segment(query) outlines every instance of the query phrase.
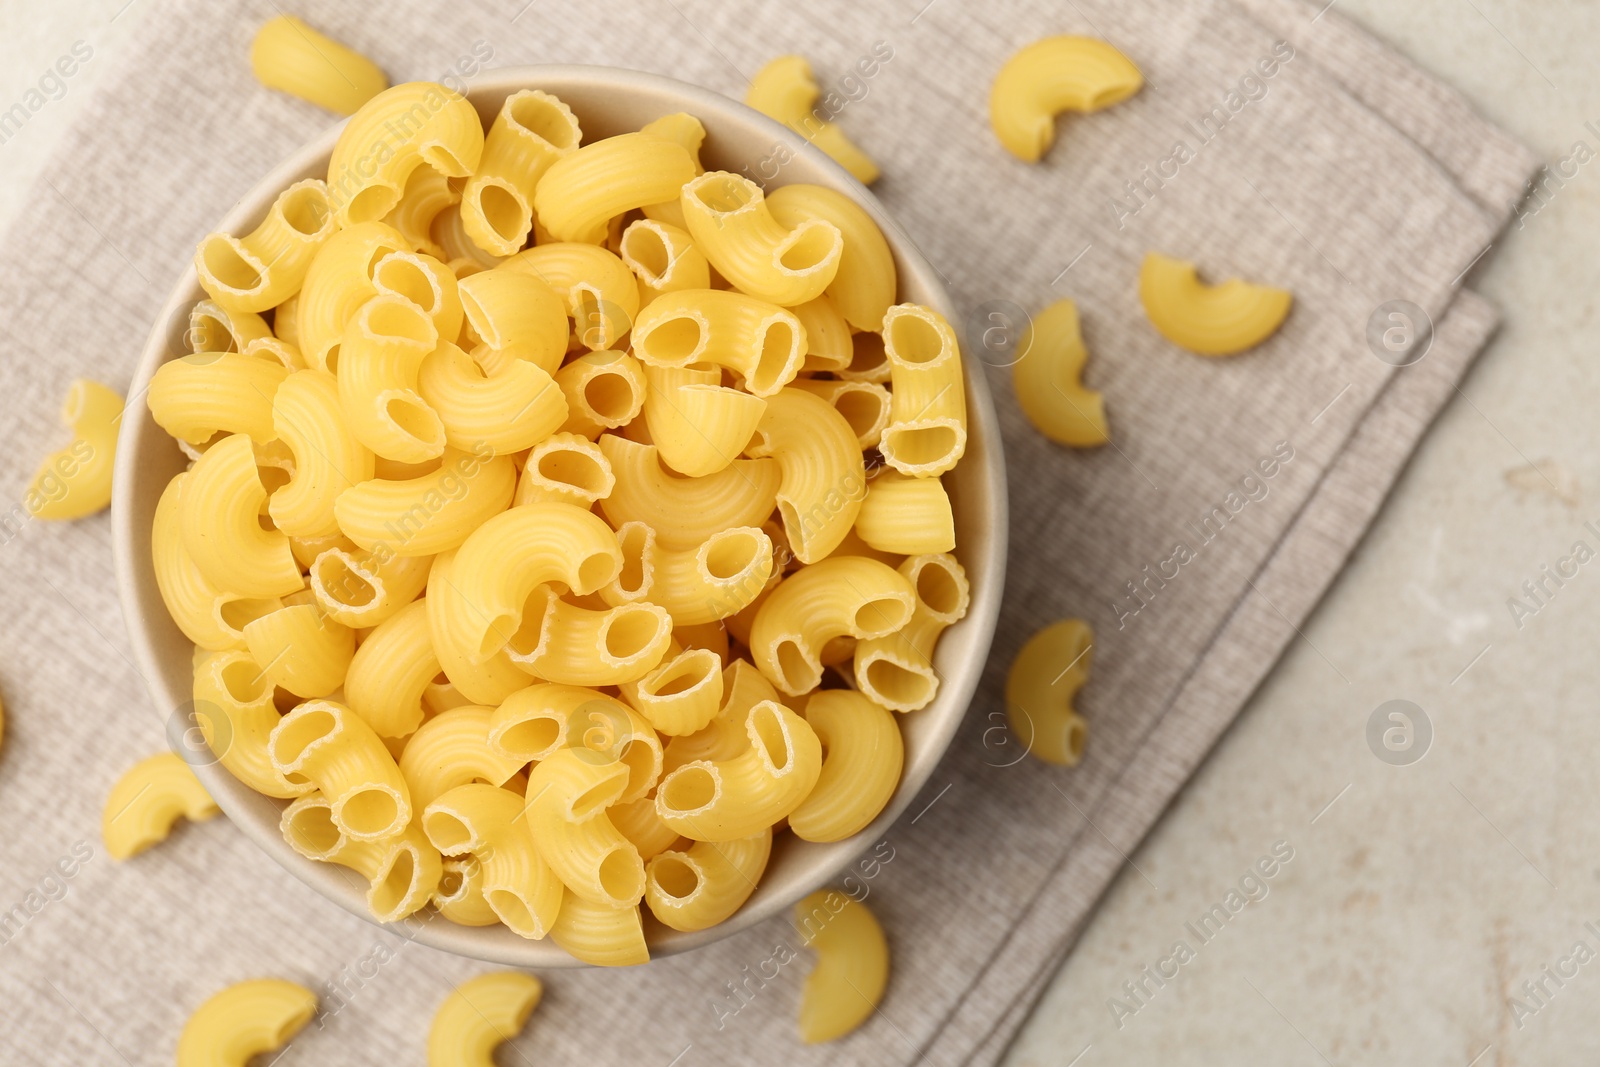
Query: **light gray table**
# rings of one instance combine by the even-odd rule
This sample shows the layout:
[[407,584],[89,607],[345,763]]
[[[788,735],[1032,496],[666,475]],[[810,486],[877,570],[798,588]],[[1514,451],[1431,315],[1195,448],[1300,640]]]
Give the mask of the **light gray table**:
[[[1359,20],[1455,86],[1567,173],[1485,259],[1472,282],[1506,311],[1506,326],[1433,431],[1347,571],[1230,734],[1132,861],[1021,1036],[1012,1065],[1254,1062],[1478,1067],[1579,1061],[1600,1051],[1600,931],[1600,861],[1600,714],[1593,705],[1600,665],[1600,557],[1518,626],[1506,602],[1583,539],[1600,553],[1600,492],[1600,326],[1591,323],[1600,294],[1600,158],[1581,165],[1572,156],[1578,141],[1600,156],[1600,6],[1504,0],[1335,0],[1341,13]],[[0,112],[81,39],[95,54],[20,131],[0,142],[0,224],[24,208],[23,194],[141,11],[137,0],[0,0]],[[1378,760],[1365,739],[1372,711],[1393,698],[1422,707],[1435,734],[1424,759],[1405,767]],[[1295,850],[1252,903],[1205,942],[1191,930],[1282,839]],[[1194,953],[1163,985],[1148,976],[1182,939]],[[1595,956],[1580,966],[1572,952],[1581,940]],[[1544,967],[1576,972],[1556,983]]]

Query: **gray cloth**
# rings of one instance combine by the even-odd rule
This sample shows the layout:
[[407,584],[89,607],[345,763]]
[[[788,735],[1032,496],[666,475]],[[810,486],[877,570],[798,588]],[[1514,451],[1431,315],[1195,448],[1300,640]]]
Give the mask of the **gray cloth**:
[[[386,4],[380,17],[322,0],[297,5],[308,21],[373,56],[396,80],[439,77],[487,41],[494,65],[593,61],[656,71],[741,96],[745,78],[776,53],[803,52],[831,85],[882,40],[895,52],[839,119],[884,167],[877,193],[946,277],[964,316],[992,299],[1034,308],[1067,294],[1078,300],[1091,352],[1087,381],[1106,393],[1115,447],[1071,453],[1036,436],[1017,409],[1006,370],[987,367],[1004,428],[1014,512],[1007,600],[984,685],[947,759],[857,877],[894,945],[893,979],[878,1014],[840,1045],[804,1050],[792,1026],[804,962],[776,964],[798,940],[781,920],[640,970],[551,973],[544,1003],[504,1061],[657,1064],[994,1062],[1130,853],[1290,641],[1367,526],[1419,438],[1493,328],[1495,312],[1456,286],[1503,224],[1534,159],[1442,88],[1338,16],[1298,0],[1075,0],[935,0],[930,6],[820,2],[744,18],[709,0],[593,5],[571,0]],[[305,888],[221,820],[182,828],[161,848],[114,866],[97,837],[105,790],[131,761],[162,746],[168,709],[153,708],[130,656],[115,594],[106,517],[51,528],[13,513],[0,528],[6,739],[0,762],[0,1032],[6,1062],[167,1062],[188,1011],[225,984],[261,974],[295,979],[322,992],[324,1013],[278,1063],[416,1063],[433,1010],[453,983],[485,969],[360,922]],[[255,85],[245,59],[253,26],[278,12],[272,4],[145,0],[153,9],[52,163],[0,252],[6,323],[0,376],[13,416],[1,426],[0,479],[18,498],[38,454],[62,437],[55,413],[70,378],[87,374],[124,387],[153,314],[200,236],[273,165],[329,122],[326,113]],[[1064,31],[1110,37],[1148,74],[1144,92],[1104,114],[1067,117],[1044,165],[1025,168],[998,149],[985,120],[988,83],[1003,58],[1026,41]],[[1151,248],[1294,290],[1297,304],[1281,335],[1258,353],[1215,362],[1176,351],[1145,324],[1135,293],[1139,260]],[[1094,674],[1079,703],[1092,725],[1086,760],[1070,772],[1024,759],[1002,725],[999,694],[1008,659],[1035,628],[1068,614],[1090,618],[1098,633]],[[1398,371],[1368,350],[1367,325],[1378,305],[1398,298],[1417,303],[1440,325],[1426,359]],[[1194,558],[1130,599],[1126,584],[1157,572],[1182,541]],[[1261,74],[1279,39],[1293,43],[1294,57]],[[1277,451],[1294,455],[1264,478],[1257,464]]]

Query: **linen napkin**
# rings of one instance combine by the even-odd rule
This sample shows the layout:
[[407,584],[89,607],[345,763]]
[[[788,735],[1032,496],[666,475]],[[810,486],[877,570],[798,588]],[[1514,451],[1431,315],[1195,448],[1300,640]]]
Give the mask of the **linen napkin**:
[[[970,371],[988,374],[1003,425],[1013,511],[1006,604],[982,689],[949,755],[905,817],[854,868],[854,887],[884,923],[895,954],[889,992],[869,1023],[837,1045],[805,1049],[792,1026],[806,955],[783,919],[637,970],[552,972],[543,1004],[502,1061],[656,1064],[994,1062],[1121,865],[1274,662],[1362,534],[1414,445],[1494,326],[1494,311],[1457,287],[1501,228],[1534,160],[1460,100],[1331,11],[1297,0],[987,0],[737,7],[701,0],[393,2],[375,10],[314,0],[295,13],[375,58],[395,81],[465,72],[463,64],[606,63],[664,73],[736,96],[766,59],[800,51],[845,103],[837,119],[884,167],[875,192],[946,277],[957,308],[978,322],[991,300],[1033,309],[1064,295],[1077,299],[1092,354],[1086,380],[1107,395],[1114,445],[1088,453],[1062,450],[1035,434],[1017,410],[1007,371],[969,352]],[[122,769],[164,745],[167,709],[153,707],[129,653],[116,599],[106,517],[49,528],[12,509],[0,524],[0,678],[8,719],[0,773],[0,1038],[7,1062],[167,1062],[188,1012],[228,982],[276,974],[319,991],[322,1011],[277,1063],[381,1064],[418,1061],[433,1010],[454,983],[487,969],[350,917],[277,867],[222,820],[180,828],[164,846],[114,866],[97,837],[103,795]],[[18,500],[37,456],[62,437],[55,413],[70,378],[86,374],[123,388],[158,307],[201,235],[275,163],[330,122],[325,112],[257,86],[245,58],[254,28],[279,10],[267,1],[144,0],[134,35],[31,194],[32,206],[0,244],[0,300],[8,313],[0,380],[15,415],[0,428],[0,486]],[[1046,162],[1029,168],[1003,154],[986,125],[992,73],[1021,44],[1058,32],[1108,37],[1147,73],[1145,90],[1107,113],[1065,118]],[[1139,260],[1151,248],[1294,291],[1297,305],[1281,333],[1256,353],[1213,362],[1175,350],[1145,324],[1135,295]],[[1078,704],[1092,724],[1085,762],[1070,771],[1036,764],[1004,728],[1000,690],[1010,657],[1036,628],[1068,614],[1089,618],[1098,632],[1094,673]],[[1405,368],[1377,357],[1367,335],[1390,301],[1407,301],[1436,325],[1426,357]],[[870,79],[842,80],[875,47],[893,52]],[[1178,542],[1193,554],[1174,577],[1160,577]]]

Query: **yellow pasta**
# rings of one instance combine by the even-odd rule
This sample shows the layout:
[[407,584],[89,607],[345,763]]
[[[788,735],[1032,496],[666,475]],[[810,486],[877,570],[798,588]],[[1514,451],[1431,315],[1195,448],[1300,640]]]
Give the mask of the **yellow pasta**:
[[242,238],[215,232],[205,237],[198,246],[193,260],[200,285],[218,305],[239,311],[260,313],[281,303],[301,289],[311,262],[321,245],[337,230],[326,185],[321,180],[311,179],[292,184],[279,195],[258,227]]
[[488,729],[490,746],[509,759],[525,762],[546,760],[562,749],[577,749],[582,760],[597,765],[621,767],[625,773],[616,802],[632,802],[650,791],[660,776],[664,751],[648,720],[613,697],[593,689],[567,684],[539,683],[510,694],[491,715]]
[[672,618],[662,607],[649,603],[624,604],[602,610],[591,610],[564,601],[546,586],[534,590],[525,603],[521,626],[505,645],[511,660],[535,677],[556,683],[585,686],[615,685],[640,679],[659,664],[671,640]]
[[285,839],[298,853],[318,862],[335,863],[358,872],[368,883],[367,902],[370,912],[379,922],[395,922],[424,908],[434,896],[443,873],[440,855],[414,822],[395,835],[376,840],[356,840],[347,836],[333,820],[331,803],[322,794],[313,792],[297,799],[284,810],[279,825]]
[[884,345],[891,372],[892,401],[890,423],[882,432],[879,448],[886,462],[901,473],[916,477],[937,476],[954,467],[964,453],[967,437],[964,379],[959,347],[953,330],[942,316],[927,307],[904,303],[888,310],[884,320]]
[[296,16],[281,15],[264,23],[254,37],[250,54],[252,70],[259,81],[269,88],[288,93],[340,114],[350,115],[388,86],[387,77],[370,59],[315,30]]
[[372,281],[377,294],[398,296],[409,301],[428,315],[440,340],[449,340],[460,335],[465,316],[458,282],[453,272],[446,264],[429,254],[399,251],[389,253],[378,260],[372,270]]
[[484,147],[484,132],[473,105],[461,94],[436,83],[412,82],[388,88],[363,105],[348,121],[334,147],[328,169],[329,196],[340,228],[385,217],[399,202],[412,171],[420,165],[430,166],[448,178],[468,178],[478,167]]
[[[694,115],[678,112],[661,116],[641,127],[640,132],[669,140],[683,147],[689,153],[695,176],[704,172],[699,156],[706,134],[703,124]],[[643,205],[639,210],[647,219],[676,227],[681,230],[686,228],[680,200],[676,192],[670,199],[661,202]]]
[[855,433],[859,446],[864,451],[878,446],[884,429],[889,423],[892,401],[890,391],[877,383],[864,381],[801,379],[793,383],[794,387],[817,396],[831,404],[845,419]]
[[513,500],[513,505],[556,502],[587,508],[610,493],[615,483],[615,477],[605,453],[587,438],[577,434],[564,432],[551,435],[533,447],[529,452]]
[[351,627],[374,627],[389,618],[415,599],[428,583],[432,558],[425,556],[400,556],[391,551],[376,553],[336,546],[323,550],[309,566],[308,583],[319,607],[335,620]]
[[690,477],[704,477],[722,471],[744,451],[765,411],[767,403],[760,397],[721,385],[721,373],[713,367],[668,367],[647,365],[642,369],[648,385],[643,407],[645,423],[662,461],[675,472]]
[[888,982],[889,949],[882,927],[866,905],[835,890],[818,890],[795,904],[793,923],[806,943],[817,952],[817,964],[804,982],[799,1013],[799,1028],[802,1041],[811,1044],[835,1040],[856,1029],[874,1013]]
[[620,686],[624,698],[645,717],[656,731],[670,736],[687,735],[705,728],[718,712],[723,696],[723,678],[721,661],[715,652],[704,649],[680,650],[636,682]]
[[317,996],[302,986],[281,979],[255,979],[234,984],[209,998],[187,1019],[176,1048],[176,1067],[245,1067],[255,1057],[281,1048],[316,1014]]
[[814,110],[820,91],[808,62],[803,56],[789,55],[772,60],[757,72],[746,92],[745,103],[790,128],[827,154],[864,184],[872,184],[881,172],[872,159],[851,141],[835,123],[818,118]]
[[644,866],[636,848],[612,823],[604,810],[619,799],[629,774],[620,764],[595,762],[584,749],[565,748],[538,763],[529,774],[526,817],[541,855],[573,895],[617,909],[637,905],[644,894]]
[[542,986],[538,978],[524,973],[507,971],[480,975],[457,986],[437,1010],[430,1028],[428,1042],[428,1067],[493,1067],[495,1048],[521,1031],[541,998]]
[[96,513],[109,505],[118,431],[123,408],[123,397],[101,383],[79,378],[71,384],[61,410],[61,421],[73,431],[72,443],[44,458],[24,496],[25,509],[34,517],[51,520],[70,520]]
[[882,472],[870,482],[855,525],[856,531],[868,545],[881,551],[902,555],[928,554],[953,551],[956,542],[953,513],[949,498],[939,478],[911,478],[891,470]]
[[733,173],[717,171],[704,174],[683,185],[681,199],[689,233],[714,269],[751,297],[782,306],[797,305],[816,298],[833,282],[839,269],[844,242],[840,230],[824,217],[807,218],[792,227],[781,224],[770,209],[759,185]]
[[542,280],[564,300],[579,343],[592,350],[611,349],[631,329],[640,309],[639,286],[634,274],[617,255],[597,245],[578,242],[555,242],[528,249],[505,260],[503,270],[529,272]]
[[484,251],[497,256],[508,256],[522,249],[532,231],[534,194],[540,180],[556,161],[577,151],[581,140],[581,126],[569,107],[555,96],[538,90],[523,90],[506,97],[486,136],[481,163],[463,189],[461,216],[464,232]]
[[859,641],[853,651],[853,669],[858,689],[876,703],[895,711],[908,712],[928,706],[937,694],[940,678],[932,663],[935,646],[942,631],[965,616],[970,602],[970,587],[963,568],[954,557],[944,554],[914,556],[899,565],[898,572],[912,584],[916,595],[916,607],[910,621],[892,633]]
[[777,187],[767,198],[768,209],[780,224],[793,230],[809,220],[823,220],[833,225],[842,234],[843,246],[836,274],[824,291],[850,325],[858,330],[880,332],[884,313],[894,303],[898,284],[894,257],[886,239],[870,214],[851,198],[823,186],[799,183]]
[[563,901],[559,917],[550,932],[551,939],[580,961],[596,966],[632,966],[648,962],[649,954],[644,935],[639,907],[617,908],[595,903],[573,894],[568,894]]
[[[378,292],[371,276],[378,262],[391,253],[408,250],[411,244],[399,230],[376,220],[344,228],[327,240],[310,264],[302,289],[294,303],[294,330],[298,346],[310,367],[331,372],[337,371],[338,352],[347,325],[359,309]],[[288,318],[280,308],[274,321]]]
[[789,827],[803,840],[825,842],[840,841],[868,827],[888,803],[900,781],[905,748],[894,714],[858,693],[842,689],[814,692],[805,705],[804,716],[826,750],[817,784],[803,802],[789,815]]
[[435,556],[427,578],[427,594],[424,600],[427,606],[433,649],[450,684],[471,702],[491,706],[498,705],[510,695],[528,684],[528,675],[511,660],[503,647],[481,661],[470,654],[466,634],[458,633],[453,621],[462,614],[475,615],[477,608],[465,600],[453,579],[454,561],[457,553],[453,551]]
[[[672,550],[649,544],[642,559],[648,573],[643,595],[666,610],[676,625],[695,625],[725,618],[748,606],[763,589],[775,570],[773,544],[761,528],[745,526],[721,530],[693,549]],[[626,599],[601,590],[608,601]]]
[[180,497],[188,475],[186,471],[174,477],[159,499],[152,525],[151,544],[152,566],[160,593],[169,613],[187,638],[201,648],[214,651],[242,648],[244,643],[243,627],[253,619],[279,608],[283,603],[277,598],[248,598],[221,591],[201,574],[184,548],[179,523]]
[[613,434],[604,434],[596,442],[611,464],[616,486],[598,502],[607,520],[619,529],[629,522],[640,522],[654,531],[658,545],[670,549],[695,549],[718,531],[732,527],[758,525],[773,512],[783,472],[775,459],[737,459],[715,474],[698,478],[678,477],[664,467],[654,446],[635,443]]
[[382,221],[402,234],[412,251],[426,253],[447,263],[454,257],[434,239],[432,231],[441,214],[459,203],[462,195],[447,177],[430,167],[419,167],[413,170],[406,183],[401,199]]
[[668,773],[696,760],[715,761],[731,758],[751,747],[745,724],[751,710],[762,701],[778,701],[779,693],[748,660],[736,659],[725,668],[723,674],[723,699],[715,717],[702,729],[691,734],[672,738],[664,749],[663,770]]
[[1258,346],[1278,330],[1292,307],[1292,294],[1284,290],[1248,283],[1236,278],[1213,286],[1200,281],[1194,264],[1151,252],[1144,259],[1140,274],[1140,300],[1147,316],[1158,331],[1171,342],[1203,356],[1231,356]]
[[1144,85],[1140,70],[1119,50],[1104,40],[1065,35],[1046,38],[1029,44],[1007,60],[995,77],[989,100],[990,123],[997,137],[1009,153],[1026,162],[1037,162],[1054,141],[1054,117],[1063,111],[1094,112],[1133,96]]
[[477,272],[461,280],[459,287],[465,313],[474,333],[486,344],[496,349],[515,349],[519,359],[527,361],[549,374],[554,374],[566,352],[568,337],[567,308],[563,297],[537,274],[530,270],[504,267]]
[[632,421],[642,412],[646,397],[647,386],[643,368],[631,355],[613,350],[601,350],[576,357],[557,371],[553,379],[566,400],[567,418],[558,430],[580,435],[593,440],[606,430],[619,428]]
[[781,692],[798,697],[817,687],[821,680],[821,650],[832,639],[846,635],[862,640],[883,637],[903,627],[912,617],[916,601],[915,589],[907,578],[879,562],[861,557],[834,557],[806,567],[785,578],[759,608],[750,636],[750,651],[757,667]]
[[288,778],[273,765],[268,749],[271,732],[282,719],[273,702],[273,689],[261,669],[247,653],[240,651],[221,651],[196,664],[194,680],[194,716],[203,738],[220,763],[237,779],[258,793],[277,798],[295,797],[310,792],[314,785],[303,777]]
[[264,445],[276,436],[273,424],[274,396],[289,374],[282,365],[255,356],[228,352],[207,352],[185,356],[160,365],[150,382],[145,400],[155,421],[173,437],[195,446],[202,446],[220,433],[241,433]]
[[768,399],[768,406],[746,454],[758,458],[769,456],[777,460],[782,476],[776,499],[787,541],[796,559],[809,564],[828,556],[855,524],[866,492],[865,464],[853,428],[830,403],[801,389],[787,388]]
[[806,373],[819,372],[836,372],[849,366],[853,359],[852,327],[829,296],[825,294],[790,309],[800,322],[806,337],[806,352],[801,371]]
[[738,754],[719,761],[696,760],[668,772],[659,785],[656,801],[658,814],[664,824],[697,841],[724,842],[752,836],[793,812],[813,789],[820,773],[823,756],[817,735],[805,721],[782,704],[763,700],[751,709],[744,724],[750,746]]
[[405,783],[391,755],[370,725],[343,705],[331,700],[312,700],[299,705],[280,720],[268,740],[268,753],[276,770],[283,776],[311,781],[331,803],[331,818],[343,833],[356,840],[376,840],[398,833],[411,819],[412,809]]
[[754,891],[770,857],[772,829],[768,827],[747,838],[717,843],[695,842],[684,851],[665,851],[652,858],[647,869],[645,902],[657,919],[669,927],[684,931],[702,930],[730,918]]
[[228,436],[207,450],[192,468],[181,498],[179,518],[185,549],[201,573],[214,587],[249,597],[278,597],[302,589],[304,581],[284,533],[263,528],[258,520],[268,502],[249,437],[237,434]]
[[116,860],[125,860],[166,839],[180,816],[199,822],[214,817],[220,810],[184,760],[174,753],[164,752],[141,761],[125,772],[109,793],[103,812],[102,833],[109,854]]
[[763,300],[731,291],[700,289],[664,293],[641,312],[633,332],[634,355],[647,366],[685,368],[695,364],[711,364],[737,373],[749,391],[760,397],[770,396],[794,379],[804,362],[806,343],[804,330],[794,313]]
[[695,161],[679,143],[644,133],[627,133],[595,141],[557,160],[547,169],[534,191],[534,208],[540,222],[558,242],[598,243],[604,239],[608,221],[633,209],[671,199],[695,175]]
[[679,833],[661,822],[655,808],[654,796],[650,795],[630,802],[620,802],[608,808],[607,813],[615,826],[635,847],[645,862],[674,846],[679,841]]
[[[404,738],[424,727],[423,691],[440,671],[439,660],[433,651],[426,604],[415,600],[368,632],[349,663],[343,682],[345,703],[383,738]],[[442,790],[438,790],[425,797],[413,797],[414,806],[421,809]],[[400,762],[403,776],[410,782],[403,755]]]
[[1070,767],[1080,762],[1087,736],[1087,723],[1074,707],[1074,698],[1090,675],[1094,634],[1088,623],[1079,619],[1066,619],[1044,628],[1030,638],[1016,656],[1008,672],[1006,686],[1007,717],[1012,730],[1028,752],[1045,762]]
[[436,470],[411,478],[393,480],[375,477],[342,492],[334,505],[340,530],[362,548],[405,556],[429,556],[458,547],[485,520],[509,507],[515,487],[515,468],[509,456],[484,457],[447,447]]
[[494,709],[476,705],[463,705],[438,714],[420,725],[407,742],[398,763],[415,805],[423,809],[452,788],[478,781],[501,787],[514,778],[527,761],[505,756],[489,745],[489,730]]
[[440,339],[427,312],[406,298],[391,294],[376,296],[361,307],[347,327],[339,351],[337,377],[340,401],[344,416],[355,436],[376,455],[404,463],[419,463],[441,456],[447,442],[442,420],[418,393],[418,377],[423,360],[433,351]]
[[1071,299],[1054,302],[1033,318],[1023,355],[1013,367],[1013,380],[1018,404],[1037,430],[1054,441],[1073,447],[1094,447],[1110,440],[1102,394],[1083,386],[1080,375],[1089,355],[1082,339],[1076,307]]
[[214,301],[207,299],[196,303],[190,312],[188,329],[183,340],[192,353],[223,352],[245,353],[254,342],[273,337],[273,329],[260,314],[222,307]]
[[242,629],[248,651],[272,683],[302,698],[314,698],[328,695],[343,685],[355,651],[354,634],[349,628],[325,616],[311,600],[310,593],[296,593],[308,602],[290,604],[261,616],[246,624]]
[[476,859],[469,855],[464,857],[451,857],[443,860],[440,881],[432,901],[441,916],[453,923],[468,926],[488,926],[501,922],[484,895],[482,885],[482,867]]
[[641,303],[645,305],[663,293],[685,289],[710,289],[709,264],[704,254],[694,245],[693,238],[685,229],[649,217],[631,222],[622,233],[618,253],[623,261],[638,277],[641,289]]
[[541,857],[524,814],[524,799],[517,794],[488,784],[476,783],[454,787],[432,802],[422,814],[423,829],[436,849],[448,856],[472,855],[481,867],[481,883],[485,901],[506,926],[523,938],[540,939],[550,934],[567,895],[562,884]]
[[374,477],[374,456],[343,421],[336,378],[327,372],[308,368],[285,377],[274,395],[271,406],[271,424],[277,436],[293,454],[294,469],[287,483],[272,493],[267,509],[275,525],[292,538],[319,538],[339,533],[335,504],[342,492]]

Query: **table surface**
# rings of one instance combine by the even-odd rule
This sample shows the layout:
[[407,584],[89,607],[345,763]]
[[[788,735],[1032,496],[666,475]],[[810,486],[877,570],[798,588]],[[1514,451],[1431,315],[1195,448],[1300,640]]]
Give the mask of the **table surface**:
[[[1600,1030],[1585,1021],[1600,1001],[1600,956],[1600,821],[1585,813],[1600,788],[1600,722],[1579,679],[1595,657],[1587,635],[1600,631],[1600,565],[1583,566],[1534,612],[1510,610],[1523,587],[1583,543],[1600,552],[1600,453],[1592,399],[1600,390],[1600,360],[1586,343],[1600,285],[1600,165],[1600,73],[1591,52],[1600,35],[1600,7],[1567,0],[1534,5],[1508,0],[1334,0],[1342,14],[1360,21],[1461,91],[1560,170],[1469,279],[1504,311],[1506,324],[1421,447],[1363,545],[1291,649],[1124,871],[1010,1054],[1010,1066],[1265,1061],[1288,1065],[1387,1063],[1450,1067],[1572,1062],[1600,1051]],[[95,50],[66,92],[0,147],[0,226],[11,220],[58,139],[142,13],[136,0],[0,0],[0,111],[80,39]],[[1366,737],[1376,708],[1398,698],[1420,706],[1433,732],[1424,758],[1403,766],[1377,758]],[[1225,923],[1201,920],[1233,892],[1249,903]]]

